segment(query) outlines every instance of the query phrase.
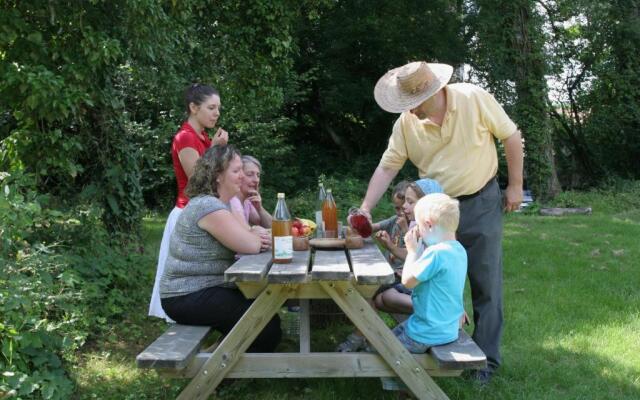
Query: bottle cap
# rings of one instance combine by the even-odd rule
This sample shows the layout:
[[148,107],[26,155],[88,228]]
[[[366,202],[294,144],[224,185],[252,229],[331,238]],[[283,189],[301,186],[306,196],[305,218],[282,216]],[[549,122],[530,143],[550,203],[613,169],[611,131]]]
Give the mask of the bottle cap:
[[283,193],[278,193],[277,196],[278,199],[283,198],[285,198],[285,194]]
[[325,185],[321,182],[319,182],[318,186],[321,187],[323,187]]
[[330,188],[325,191],[328,193],[332,193],[332,188],[331,190]]

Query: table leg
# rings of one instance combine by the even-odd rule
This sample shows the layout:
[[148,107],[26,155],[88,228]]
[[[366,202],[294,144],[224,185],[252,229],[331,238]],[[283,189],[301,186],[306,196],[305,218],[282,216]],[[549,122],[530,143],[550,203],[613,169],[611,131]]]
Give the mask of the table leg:
[[409,388],[418,399],[449,399],[446,395],[404,347],[367,302],[357,291],[350,282],[335,282],[325,281],[320,284],[347,316],[365,336],[383,358]]
[[310,303],[309,299],[299,299],[300,309],[299,331],[300,339],[300,353],[310,353]]
[[287,298],[289,293],[288,289],[281,285],[273,285],[266,288],[256,299],[200,369],[198,373],[176,399],[182,400],[191,399],[206,399],[230,371],[258,335],[279,309]]

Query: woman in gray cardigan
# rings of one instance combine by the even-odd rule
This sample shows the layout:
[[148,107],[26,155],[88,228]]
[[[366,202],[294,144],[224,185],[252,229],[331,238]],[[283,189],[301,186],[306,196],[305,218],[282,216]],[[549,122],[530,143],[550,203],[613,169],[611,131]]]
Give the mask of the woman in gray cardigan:
[[[190,179],[185,191],[190,200],[180,216],[171,237],[168,257],[160,285],[160,295],[163,309],[177,323],[192,325],[209,325],[223,334],[227,334],[253,302],[245,298],[233,283],[224,283],[223,274],[235,261],[235,253],[255,254],[270,247],[270,238],[265,238],[238,222],[229,209],[229,200],[239,193],[244,175],[240,153],[232,146],[213,146],[197,161],[194,173]],[[276,315],[267,325],[248,350],[259,352],[272,352],[281,339],[280,320]]]

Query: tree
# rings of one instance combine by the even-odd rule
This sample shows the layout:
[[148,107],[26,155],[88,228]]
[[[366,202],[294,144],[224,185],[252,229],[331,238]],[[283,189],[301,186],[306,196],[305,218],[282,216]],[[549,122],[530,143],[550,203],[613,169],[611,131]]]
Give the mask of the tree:
[[523,134],[525,142],[525,171],[528,184],[540,198],[549,198],[558,193],[560,188],[556,172],[550,124],[547,108],[548,90],[545,77],[547,69],[543,44],[545,38],[542,31],[542,24],[535,11],[535,2],[527,0],[513,2],[497,0],[480,0],[468,3],[468,21],[471,32],[470,42],[472,46],[471,63],[477,78],[486,83],[494,94],[512,111],[513,117]]
[[[214,8],[206,1],[163,2],[149,1],[138,2],[93,0],[82,5],[43,1],[2,3],[0,46],[0,108],[2,112],[0,170],[19,170],[34,176],[39,191],[73,203],[83,201],[101,204],[104,211],[103,222],[113,232],[136,232],[143,208],[142,193],[155,197],[164,185],[172,198],[175,184],[169,158],[171,138],[183,117],[180,99],[184,87],[195,81],[212,83],[220,89],[225,109],[221,121],[232,134],[232,142],[273,166],[293,150],[287,140],[294,122],[281,114],[286,102],[291,100],[298,84],[292,65],[297,50],[292,33],[297,11],[285,2],[257,1],[250,5],[234,0],[219,2]],[[295,170],[270,168],[273,177],[287,183]]]
[[458,65],[465,58],[465,47],[461,36],[462,24],[456,1],[441,0],[430,2],[418,1],[392,2],[377,0],[373,1],[346,1],[329,3],[316,14],[305,13],[312,17],[301,20],[298,33],[301,51],[296,67],[300,74],[308,79],[309,97],[294,110],[303,123],[298,142],[312,142],[323,147],[337,149],[336,158],[352,160],[360,155],[373,154],[377,157],[385,149],[394,116],[379,109],[373,98],[373,88],[376,82],[387,70],[410,61],[422,60],[437,61]]
[[640,124],[640,2],[633,0],[615,0],[595,5],[605,12],[602,18],[589,17],[594,27],[594,35],[592,41],[597,49],[602,49],[602,56],[594,67],[593,72],[594,76],[592,90],[584,96],[586,120],[585,135],[597,157],[596,162],[603,166],[608,174],[633,179],[640,177],[640,144],[637,139]]

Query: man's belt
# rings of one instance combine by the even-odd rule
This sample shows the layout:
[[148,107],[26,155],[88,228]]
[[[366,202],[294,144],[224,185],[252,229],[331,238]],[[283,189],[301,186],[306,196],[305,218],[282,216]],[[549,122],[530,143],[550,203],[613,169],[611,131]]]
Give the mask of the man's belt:
[[497,181],[497,179],[495,176],[489,180],[481,189],[474,193],[466,195],[462,195],[457,197],[457,200],[461,202],[467,200],[477,197],[479,195],[489,188],[493,183]]

